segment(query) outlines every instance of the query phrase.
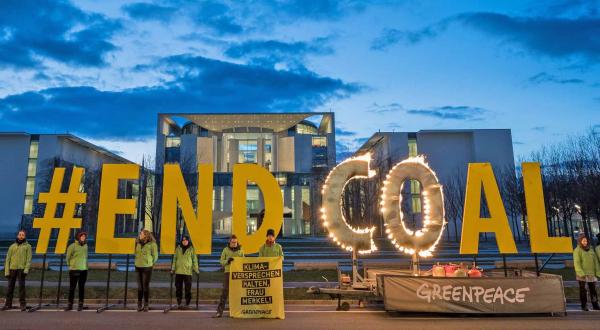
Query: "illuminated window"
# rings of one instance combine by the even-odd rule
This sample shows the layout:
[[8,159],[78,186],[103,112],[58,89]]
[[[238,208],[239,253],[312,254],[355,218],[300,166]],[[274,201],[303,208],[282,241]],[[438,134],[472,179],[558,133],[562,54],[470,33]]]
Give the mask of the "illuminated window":
[[296,133],[299,134],[317,135],[317,131],[316,127],[300,123],[296,127]]
[[168,148],[176,148],[180,147],[181,143],[181,138],[176,136],[167,136],[166,138],[165,147]]
[[408,143],[409,158],[410,157],[414,157],[418,155],[417,144],[417,143],[416,139],[412,138],[409,138]]
[[35,177],[37,166],[37,159],[29,159],[28,166],[28,171],[27,176],[30,177]]
[[239,144],[238,145],[239,149],[238,160],[239,163],[257,163],[257,140],[238,140]]
[[24,210],[23,213],[26,214],[32,214],[33,208],[33,196],[25,196]]
[[26,195],[31,196],[34,194],[35,182],[35,178],[33,177],[28,177],[26,181]]
[[315,136],[317,137],[312,137],[312,146],[315,147],[327,147],[327,141],[326,137],[322,136]]
[[29,158],[38,158],[38,155],[39,141],[31,141],[29,153]]

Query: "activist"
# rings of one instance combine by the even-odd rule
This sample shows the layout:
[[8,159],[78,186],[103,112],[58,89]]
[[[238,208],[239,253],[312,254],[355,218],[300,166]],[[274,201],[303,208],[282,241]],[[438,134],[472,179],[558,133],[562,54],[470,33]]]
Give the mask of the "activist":
[[220,263],[224,269],[224,275],[222,291],[219,303],[217,308],[217,312],[215,316],[218,318],[222,316],[228,296],[229,292],[229,276],[230,264],[233,260],[234,257],[244,257],[244,253],[242,247],[238,243],[237,237],[235,235],[231,235],[228,246],[223,249],[220,259]]
[[[153,267],[158,259],[158,248],[154,237],[150,231],[144,228],[140,233],[138,239],[136,240],[135,253],[135,268],[138,275],[137,283],[138,285],[138,306],[137,311],[140,312],[142,311],[147,312],[149,309],[148,305],[149,297],[149,285],[151,278]],[[142,298],[143,300],[143,308],[142,305]]]
[[9,248],[6,257],[4,267],[5,275],[8,279],[8,287],[6,295],[5,304],[1,310],[7,310],[12,308],[12,302],[15,285],[18,279],[19,287],[19,299],[21,312],[27,310],[26,302],[25,279],[30,269],[32,256],[32,249],[30,244],[26,240],[26,234],[25,230],[19,230],[16,240]]
[[[189,305],[192,297],[191,291],[192,277],[192,272],[197,274],[199,273],[197,256],[188,236],[183,236],[181,242],[177,248],[173,259],[171,272],[175,275],[175,279],[176,293],[178,309],[182,310],[189,309]],[[182,288],[185,283],[185,305],[182,304]]]
[[268,229],[266,237],[267,237],[266,242],[259,249],[259,257],[277,257],[279,256],[284,257],[283,251],[281,245],[275,242],[275,234],[273,229]]
[[587,307],[587,294],[586,285],[588,287],[592,304],[594,310],[600,310],[597,294],[595,288],[595,283],[600,275],[600,263],[593,249],[590,248],[590,245],[587,237],[581,236],[578,240],[578,246],[574,249],[573,254],[574,266],[576,274],[576,278],[579,284],[581,307],[583,311],[590,311]]
[[87,233],[82,231],[77,234],[75,242],[71,243],[67,249],[66,254],[66,258],[69,269],[69,275],[70,283],[68,299],[68,304],[64,311],[69,311],[73,309],[73,305],[76,285],[79,287],[79,300],[77,311],[83,311],[85,285],[88,273],[88,246],[86,241],[87,237]]

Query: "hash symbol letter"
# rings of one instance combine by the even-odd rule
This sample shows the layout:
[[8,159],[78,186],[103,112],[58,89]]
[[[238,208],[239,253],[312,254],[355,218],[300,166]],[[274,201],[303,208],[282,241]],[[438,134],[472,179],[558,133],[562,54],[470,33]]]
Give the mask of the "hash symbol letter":
[[[81,228],[81,218],[75,218],[74,215],[76,204],[84,204],[86,201],[86,193],[79,191],[80,184],[85,170],[74,166],[68,190],[65,194],[61,192],[61,188],[63,181],[65,172],[65,168],[55,168],[49,192],[39,194],[39,203],[45,203],[46,207],[42,218],[34,218],[33,228],[40,228],[40,233],[35,253],[42,254],[46,253],[51,233],[53,228],[57,228],[59,233],[55,248],[55,254],[65,254],[70,228]],[[64,204],[64,209],[62,217],[56,217],[57,204]]]

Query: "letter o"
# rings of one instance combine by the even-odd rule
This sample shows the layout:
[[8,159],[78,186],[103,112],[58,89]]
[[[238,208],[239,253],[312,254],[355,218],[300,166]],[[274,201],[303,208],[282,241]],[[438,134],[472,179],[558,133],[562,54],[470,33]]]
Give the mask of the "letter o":
[[[444,217],[444,204],[442,188],[434,172],[425,162],[423,156],[409,158],[396,164],[388,173],[382,189],[381,202],[381,210],[389,240],[402,252],[412,255],[416,253],[423,257],[431,256],[431,253],[441,238],[445,222]],[[401,206],[402,200],[401,193],[404,182],[409,179],[418,180],[422,185],[423,206],[423,228],[413,231],[405,227]]]

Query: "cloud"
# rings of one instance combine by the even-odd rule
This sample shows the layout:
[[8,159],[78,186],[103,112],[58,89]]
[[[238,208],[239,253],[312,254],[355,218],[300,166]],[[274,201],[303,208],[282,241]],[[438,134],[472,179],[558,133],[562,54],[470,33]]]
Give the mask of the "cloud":
[[425,109],[410,109],[406,110],[406,113],[416,115],[426,116],[431,117],[443,119],[462,120],[474,121],[478,120],[482,120],[484,115],[488,111],[482,108],[467,106],[444,106],[440,107],[436,107]]
[[450,17],[416,31],[406,31],[394,29],[384,29],[380,36],[373,41],[371,48],[377,50],[383,50],[397,43],[414,44],[436,37],[447,30],[451,26],[460,25],[480,31],[486,34],[497,38],[505,43],[517,45],[534,53],[556,58],[579,57],[596,62],[600,56],[600,18],[596,16],[583,16],[575,18],[536,16],[538,17],[518,17],[495,13],[485,12],[477,12],[475,13],[465,13]]
[[528,78],[528,82],[535,84],[549,83],[564,84],[580,84],[584,83],[584,80],[576,78],[569,78],[567,79],[559,78],[553,75],[549,74],[545,72],[541,72]]
[[303,21],[326,21],[337,20],[350,14],[363,11],[371,1],[341,0],[321,0],[317,1],[295,0],[265,0],[243,1],[227,1],[211,0],[197,1],[163,0],[164,1],[139,2],[122,6],[121,9],[131,18],[137,20],[156,20],[167,23],[180,18],[184,19],[217,35],[237,35],[253,31],[271,31],[275,25],[288,25]]
[[545,126],[535,126],[537,127],[532,127],[532,130],[539,132],[543,132],[547,129],[546,128]]
[[336,142],[336,159],[337,163],[339,163],[346,159],[346,158],[351,157],[354,153],[347,144],[342,141],[338,140]]
[[372,105],[367,108],[367,112],[369,112],[379,114],[387,113],[392,112],[397,112],[403,109],[401,105],[398,103],[393,103],[385,104],[381,105],[377,103],[373,103]]
[[305,70],[303,63],[307,55],[329,55],[334,53],[333,49],[328,45],[330,37],[322,37],[309,41],[287,42],[275,40],[250,40],[230,45],[225,51],[224,54],[231,58],[248,60],[251,64],[274,67],[278,64],[287,65],[286,69],[296,69]]
[[61,1],[42,1],[24,0],[22,1],[0,1],[0,67],[25,68],[39,68],[43,66],[43,60],[48,59],[76,66],[101,66],[105,64],[105,56],[118,48],[110,40],[115,32],[121,28],[120,21],[109,19],[102,15],[83,11],[67,2]]
[[343,136],[347,136],[345,137],[351,136],[355,136],[357,132],[345,130],[340,128],[336,128],[335,131],[336,136],[340,137]]
[[237,64],[198,56],[178,55],[163,58],[138,70],[156,70],[171,78],[159,85],[126,89],[118,91],[104,91],[85,86],[52,88],[10,95],[0,99],[0,130],[27,131],[36,133],[68,131],[98,139],[128,139],[132,140],[154,136],[156,127],[156,114],[160,112],[255,112],[310,111],[333,99],[346,98],[362,90],[359,85],[344,82],[338,79],[320,76],[312,72],[296,73]]
[[163,5],[148,3],[139,3],[126,4],[121,9],[130,17],[137,20],[154,20],[162,22],[167,22],[171,20],[176,12],[177,12],[177,8],[173,6]]

